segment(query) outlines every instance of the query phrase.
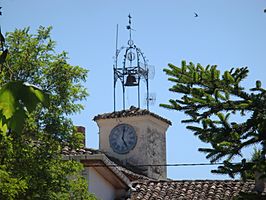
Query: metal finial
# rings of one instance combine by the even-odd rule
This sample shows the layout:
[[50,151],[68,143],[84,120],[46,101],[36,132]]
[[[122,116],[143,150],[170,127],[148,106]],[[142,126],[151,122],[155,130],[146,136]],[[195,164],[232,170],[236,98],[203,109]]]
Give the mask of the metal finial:
[[131,18],[132,18],[130,14],[128,16],[129,20],[129,24],[131,24]]
[[128,30],[131,30],[131,18],[132,18],[130,14],[128,15],[129,21],[129,25],[127,27]]
[[132,18],[130,14],[128,15],[129,21],[129,26],[128,24],[127,28],[129,31],[129,39],[128,44],[129,46],[133,46],[134,43],[131,38],[131,30],[133,30],[131,27],[131,18]]

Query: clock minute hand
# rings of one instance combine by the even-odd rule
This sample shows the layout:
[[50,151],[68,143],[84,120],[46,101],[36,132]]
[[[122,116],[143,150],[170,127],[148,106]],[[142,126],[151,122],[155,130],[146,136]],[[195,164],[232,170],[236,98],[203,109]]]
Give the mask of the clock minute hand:
[[122,137],[123,142],[124,140],[124,136],[125,128],[123,126]]
[[125,129],[123,126],[122,140],[126,147],[128,146],[124,139]]

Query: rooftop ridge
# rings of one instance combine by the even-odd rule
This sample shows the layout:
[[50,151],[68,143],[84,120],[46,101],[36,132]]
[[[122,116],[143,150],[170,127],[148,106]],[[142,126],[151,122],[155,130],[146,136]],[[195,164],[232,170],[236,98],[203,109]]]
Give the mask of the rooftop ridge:
[[139,170],[138,169],[134,170],[133,168],[129,166],[125,166],[116,159],[112,157],[110,157],[103,152],[97,149],[91,148],[85,148],[87,147],[76,149],[72,149],[66,146],[62,150],[62,154],[65,159],[70,159],[68,158],[75,159],[76,156],[76,158],[84,160],[90,160],[93,156],[98,155],[104,155],[104,161],[107,167],[114,168],[122,173],[128,178],[131,180],[129,181],[136,180],[152,180],[141,173],[135,172]]
[[128,109],[119,111],[116,111],[108,113],[100,114],[94,117],[93,120],[96,121],[102,119],[120,118],[125,117],[136,116],[140,116],[149,115],[154,117],[160,120],[165,122],[170,125],[172,125],[171,121],[156,114],[146,109],[142,109],[132,106]]

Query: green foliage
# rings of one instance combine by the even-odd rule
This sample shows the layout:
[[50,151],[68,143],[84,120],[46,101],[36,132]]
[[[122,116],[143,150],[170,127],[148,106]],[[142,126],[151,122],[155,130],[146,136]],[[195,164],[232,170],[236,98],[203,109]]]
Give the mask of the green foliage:
[[[172,82],[173,86],[169,90],[173,92],[181,94],[181,98],[169,100],[169,104],[161,104],[162,107],[183,112],[189,117],[181,122],[186,123],[193,123],[193,125],[187,126],[202,141],[211,144],[211,148],[200,148],[199,151],[206,153],[206,158],[210,159],[211,162],[224,161],[224,165],[211,172],[226,174],[233,177],[237,174],[241,174],[243,178],[248,170],[255,169],[265,173],[266,165],[265,157],[266,135],[266,90],[261,87],[261,82],[257,81],[255,87],[250,89],[250,92],[246,91],[240,84],[248,75],[248,67],[232,69],[221,73],[215,65],[203,67],[199,63],[195,66],[192,62],[188,64],[183,60],[180,68],[169,63],[169,67],[163,70],[169,76],[168,80]],[[262,144],[264,150],[261,151],[261,159],[256,162],[247,162],[242,154],[242,150],[248,146],[257,144]],[[231,163],[236,156],[242,157],[242,161],[237,164]],[[240,122],[232,120],[233,115],[240,116],[247,116],[239,118]]]
[[[1,112],[0,149],[0,199],[14,200],[19,199],[43,200],[58,199],[95,199],[87,191],[88,187],[86,182],[81,175],[82,166],[79,162],[63,160],[61,153],[63,147],[68,146],[74,148],[81,147],[82,136],[78,134],[71,121],[66,116],[80,111],[84,107],[77,102],[85,99],[87,95],[86,89],[81,85],[86,78],[88,71],[78,66],[72,66],[67,61],[67,53],[63,52],[58,55],[55,51],[55,43],[50,36],[51,27],[46,28],[40,27],[36,34],[30,34],[28,28],[7,33],[5,47],[8,51],[4,62],[1,63],[0,78],[0,108]],[[50,94],[48,99],[46,94]]]
[[32,112],[37,108],[38,103],[42,103],[44,106],[48,107],[49,103],[49,98],[48,94],[43,93],[40,89],[35,87],[36,86],[27,85],[21,81],[15,81],[4,84],[0,90],[0,112],[1,110],[0,119],[1,122],[0,129],[3,132],[7,132],[7,128],[8,128],[18,133],[22,131],[25,122],[26,116],[26,112]]
[[27,184],[26,184],[25,180],[20,180],[16,178],[13,178],[10,174],[5,168],[5,166],[1,166],[0,171],[0,195],[1,199],[16,199],[17,196],[21,193],[25,192],[27,188]]
[[240,191],[239,196],[236,196],[232,199],[235,200],[265,200],[266,196],[265,194],[261,194],[256,192],[252,192],[248,193],[241,192]]
[[[252,162],[257,163],[261,161],[261,159],[262,151],[260,149],[254,148],[254,150],[251,158],[250,161],[250,162],[254,163]],[[254,168],[257,166],[253,166],[253,168],[250,168],[252,169],[245,171],[247,172],[243,174],[244,176],[245,177],[240,177],[244,180],[249,179],[255,180],[255,171],[258,169]],[[263,169],[259,170],[262,171],[262,170]],[[266,171],[265,169],[264,171]]]

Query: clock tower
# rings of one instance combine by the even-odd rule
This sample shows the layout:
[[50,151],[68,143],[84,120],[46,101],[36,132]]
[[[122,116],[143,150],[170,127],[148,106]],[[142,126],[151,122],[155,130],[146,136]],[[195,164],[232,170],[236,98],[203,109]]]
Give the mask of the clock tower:
[[130,109],[97,115],[94,118],[99,128],[99,149],[108,156],[119,161],[126,167],[130,166],[133,172],[132,168],[151,178],[158,179],[167,179],[166,162],[166,131],[171,123],[170,121],[160,116],[145,109],[142,109],[131,106]]
[[[132,32],[131,17],[129,14],[129,23],[127,27],[129,34],[128,46],[126,47],[117,48],[118,38],[118,25],[117,28],[116,47],[115,60],[113,67],[114,77],[114,112],[97,115],[94,118],[99,128],[99,149],[108,156],[119,162],[120,164],[134,172],[142,174],[154,179],[167,179],[166,164],[166,131],[171,123],[170,121],[156,114],[149,111],[149,102],[153,100],[149,94],[149,80],[152,76],[152,68],[148,65],[148,61],[141,50],[136,45],[132,39]],[[137,95],[138,108],[132,106],[126,110],[125,95],[129,86],[133,89],[137,89]],[[122,101],[123,109],[120,111],[116,111],[116,89],[117,83],[121,83],[122,87]],[[142,82],[144,82],[146,87],[146,96],[145,94],[146,109],[140,109],[140,93],[144,88],[141,91]]]

